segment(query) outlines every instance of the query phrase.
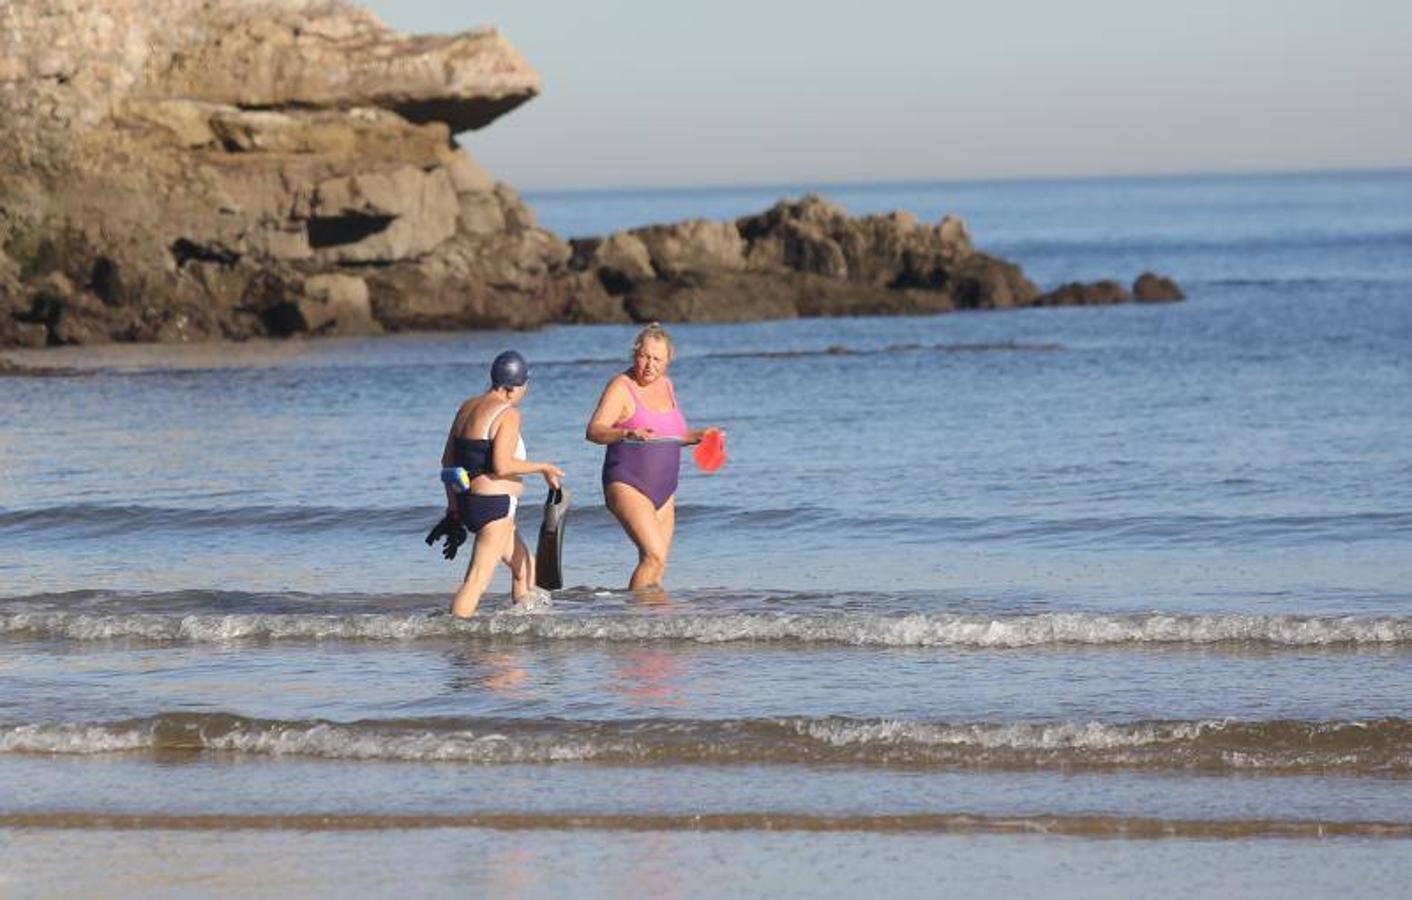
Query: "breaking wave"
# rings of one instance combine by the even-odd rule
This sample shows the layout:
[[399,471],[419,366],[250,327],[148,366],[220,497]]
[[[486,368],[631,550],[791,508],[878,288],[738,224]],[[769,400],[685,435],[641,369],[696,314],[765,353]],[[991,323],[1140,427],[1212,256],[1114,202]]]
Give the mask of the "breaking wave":
[[781,612],[744,612],[657,614],[588,612],[555,606],[538,614],[501,612],[462,621],[440,613],[157,613],[122,611],[25,611],[0,613],[0,635],[79,641],[126,639],[187,643],[303,640],[394,641],[485,639],[522,639],[556,641],[737,643],[756,642],[882,647],[1025,648],[1046,646],[1241,645],[1274,648],[1412,647],[1412,617],[1315,616],[1215,614],[1156,614],[1047,613],[994,616],[949,613]]
[[1283,774],[1333,773],[1412,777],[1412,722],[1395,717],[1367,721],[1233,720],[1106,722],[952,722],[919,720],[787,717],[763,719],[691,720],[657,719],[589,721],[492,719],[373,720],[345,723],[316,720],[267,720],[222,713],[170,713],[111,723],[32,723],[0,727],[0,753],[85,755],[132,752],[231,753],[275,757],[497,764],[601,763],[610,764],[823,764],[983,770],[1124,770]]

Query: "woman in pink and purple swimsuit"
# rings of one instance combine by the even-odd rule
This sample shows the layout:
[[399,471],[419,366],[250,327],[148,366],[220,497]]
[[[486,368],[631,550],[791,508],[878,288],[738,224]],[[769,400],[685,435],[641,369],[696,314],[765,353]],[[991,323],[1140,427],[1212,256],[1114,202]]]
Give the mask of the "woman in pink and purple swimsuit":
[[675,520],[675,501],[682,447],[700,442],[706,429],[689,429],[677,402],[671,380],[665,375],[675,351],[669,334],[654,322],[640,332],[633,345],[633,367],[609,381],[587,427],[586,439],[606,446],[602,475],[606,504],[638,548],[639,560],[628,585],[633,590],[660,586],[672,542]]

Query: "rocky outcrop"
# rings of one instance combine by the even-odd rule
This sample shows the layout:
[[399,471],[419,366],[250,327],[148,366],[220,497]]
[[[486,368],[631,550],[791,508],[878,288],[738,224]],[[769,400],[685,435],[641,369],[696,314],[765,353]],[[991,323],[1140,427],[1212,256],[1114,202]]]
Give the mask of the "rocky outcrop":
[[657,225],[574,242],[570,269],[593,274],[602,295],[569,307],[570,319],[581,321],[665,319],[669,320],[727,321],[800,316],[937,313],[963,309],[1004,309],[1030,306],[1114,302],[1133,299],[1117,282],[1067,286],[1043,295],[1016,265],[975,250],[965,223],[954,216],[929,225],[904,212],[855,218],[816,195],[781,203],[764,212],[729,222],[694,221],[675,225]]
[[409,37],[392,32],[368,12],[325,0],[11,0],[0,15],[0,345],[34,345],[112,340],[192,340],[266,335],[367,333],[389,328],[540,323],[557,310],[545,274],[569,258],[569,246],[540,228],[512,190],[495,182],[452,142],[454,132],[482,127],[539,92],[538,76],[496,31],[485,29],[447,37]]
[[602,295],[570,308],[571,319],[601,319],[731,321],[778,317],[943,312],[961,308],[1001,308],[1031,303],[1038,291],[1015,266],[974,251],[964,222],[950,217],[932,226],[904,212],[852,219],[840,208],[815,195],[795,201],[782,201],[767,211],[730,222],[695,220],[673,225],[657,225],[574,242],[570,270],[591,273]]
[[[440,37],[399,35],[367,13],[336,0],[11,0],[0,8],[0,347],[124,341],[181,341],[287,335],[365,334],[388,330],[539,326],[554,321],[603,322],[653,319],[731,321],[777,317],[938,312],[1131,299],[1108,288],[1067,286],[1043,296],[1015,265],[977,251],[961,219],[924,224],[906,212],[853,218],[820,197],[804,197],[737,220],[654,225],[570,244],[541,228],[513,189],[492,179],[452,140],[455,133],[484,126],[539,93],[537,74],[494,29]],[[1133,288],[1138,299],[1169,299],[1181,292],[1155,275]]]
[[1169,302],[1184,299],[1184,295],[1171,279],[1147,271],[1138,276],[1130,289],[1111,279],[1087,283],[1075,282],[1067,283],[1041,295],[1035,301],[1036,305],[1051,306],[1102,305],[1133,302]]
[[1150,272],[1145,272],[1135,280],[1132,291],[1135,300],[1139,302],[1169,302],[1182,300],[1185,296],[1173,280]]
[[1102,280],[1094,282],[1072,282],[1063,284],[1037,298],[1036,305],[1049,306],[1066,306],[1103,305],[1132,302],[1133,294],[1119,282],[1112,280]]

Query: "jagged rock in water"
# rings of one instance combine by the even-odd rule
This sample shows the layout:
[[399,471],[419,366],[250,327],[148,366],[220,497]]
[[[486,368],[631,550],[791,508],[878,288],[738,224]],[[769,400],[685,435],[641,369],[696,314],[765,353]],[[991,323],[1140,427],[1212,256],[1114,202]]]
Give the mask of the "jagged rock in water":
[[1061,285],[1038,298],[1037,305],[1051,306],[1102,305],[1132,302],[1133,295],[1119,282],[1112,280],[1102,280],[1095,282],[1072,282]]
[[[962,308],[1002,308],[1032,304],[1039,292],[1014,265],[974,251],[965,223],[951,216],[935,224],[922,223],[906,212],[850,218],[842,208],[811,194],[798,200],[784,200],[762,213],[727,222],[696,220],[670,225],[656,225],[575,242],[570,268],[593,273],[609,298],[596,298],[593,308],[611,317],[623,313],[636,320],[738,321],[778,317],[937,313]],[[621,297],[620,308],[610,297]]]
[[1135,302],[1169,302],[1183,299],[1184,295],[1173,280],[1147,271],[1134,280],[1131,290],[1111,279],[1085,283],[1077,282],[1067,283],[1040,296],[1036,301],[1036,305],[1054,306],[1101,305]]
[[1132,293],[1137,302],[1170,302],[1184,299],[1184,294],[1172,279],[1149,272],[1144,272],[1134,281]]

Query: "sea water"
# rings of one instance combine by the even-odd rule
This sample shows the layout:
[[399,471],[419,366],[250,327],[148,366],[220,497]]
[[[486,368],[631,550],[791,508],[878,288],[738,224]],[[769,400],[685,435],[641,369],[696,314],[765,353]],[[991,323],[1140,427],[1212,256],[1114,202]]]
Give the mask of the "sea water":
[[[724,427],[730,461],[709,477],[685,464],[667,594],[643,600],[624,590],[635,552],[602,504],[598,449],[581,436],[604,383],[626,365],[632,326],[166,347],[125,346],[8,354],[68,374],[0,379],[0,894],[474,893],[524,895],[850,895],[885,884],[898,893],[1271,896],[1386,893],[1412,862],[1412,173],[824,187],[854,215],[903,208],[925,219],[962,214],[980,248],[1018,261],[1041,286],[1158,271],[1176,278],[1189,299],[1173,304],[675,327],[674,382],[690,423]],[[509,346],[528,356],[534,373],[523,411],[530,456],[560,464],[575,495],[566,525],[564,590],[536,615],[511,610],[502,573],[474,620],[444,615],[463,569],[421,542],[440,514],[439,455],[457,403],[483,387],[490,359]],[[805,187],[530,194],[543,224],[564,235],[756,211]],[[530,478],[518,525],[532,544],[545,488]]]

